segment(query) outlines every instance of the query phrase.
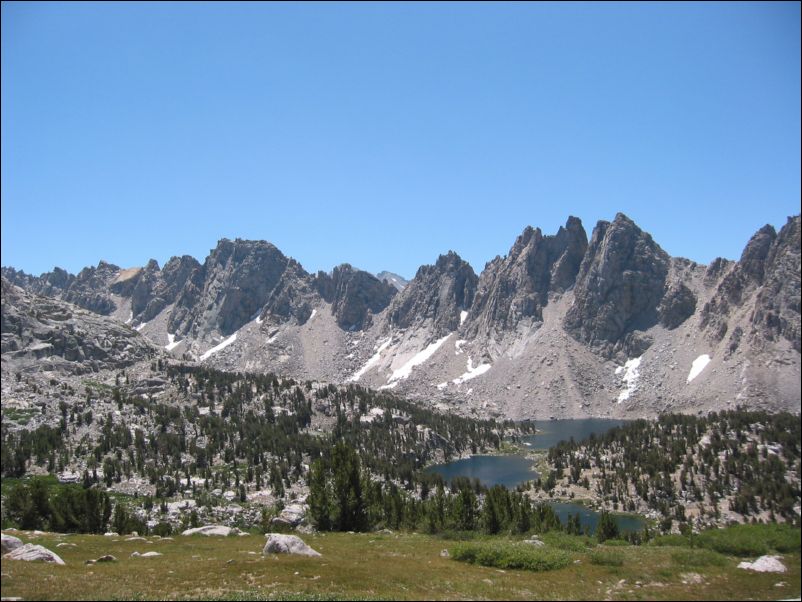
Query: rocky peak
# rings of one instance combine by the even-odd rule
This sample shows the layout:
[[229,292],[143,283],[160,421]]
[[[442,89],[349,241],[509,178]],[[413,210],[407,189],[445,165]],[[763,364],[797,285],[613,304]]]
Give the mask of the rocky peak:
[[537,322],[542,321],[542,309],[548,302],[549,292],[561,293],[573,285],[587,246],[587,236],[580,220],[571,216],[564,227],[560,227],[556,235],[543,236],[539,228],[527,227],[516,240],[507,256],[503,258],[498,257],[487,264],[479,279],[476,297],[471,312],[469,331],[475,333],[481,330],[488,332],[514,329],[521,320],[527,318]]
[[391,325],[398,328],[408,328],[414,324],[429,321],[433,324],[438,334],[444,334],[457,329],[461,322],[461,312],[469,309],[473,302],[478,279],[472,267],[453,251],[449,251],[446,255],[440,255],[434,265],[425,265],[420,267],[415,276],[393,302],[389,315]]
[[744,274],[757,282],[761,282],[763,278],[767,258],[777,235],[775,230],[772,226],[767,224],[755,233],[747,244],[741,256],[739,263],[740,268]]
[[800,273],[802,266],[800,259],[800,216],[789,217],[787,222],[773,240],[763,265],[763,286],[758,294],[751,322],[755,328],[765,339],[774,340],[778,338],[786,338],[797,351],[801,350],[802,329],[800,325]]
[[78,273],[70,283],[67,289],[62,293],[61,299],[102,315],[108,315],[115,310],[116,306],[110,295],[111,284],[117,277],[120,271],[120,267],[101,260],[96,267],[86,267]]
[[348,330],[358,330],[367,327],[371,322],[371,317],[385,309],[397,292],[395,287],[365,271],[355,269],[349,264],[343,264],[334,268],[330,275],[320,271],[316,276],[314,286],[324,300],[332,305],[332,312],[341,328]]
[[564,327],[574,338],[598,348],[607,356],[620,350],[630,357],[640,355],[650,343],[635,331],[645,330],[658,321],[658,307],[665,293],[670,257],[628,217],[619,212],[613,222],[600,221],[594,230],[576,280],[574,305],[566,313]]
[[386,271],[382,271],[375,275],[379,280],[384,281],[393,286],[400,292],[407,286],[409,281],[399,275],[392,272]]
[[[800,217],[790,217],[778,235],[772,226],[766,225],[756,232],[747,244],[738,262],[730,268],[718,284],[712,297],[701,311],[701,326],[707,330],[709,338],[715,342],[722,340],[730,330],[730,316],[734,308],[742,307],[755,294],[755,306],[751,319],[750,340],[759,345],[768,340],[775,340],[779,337],[788,339],[796,349],[800,350],[800,274]],[[730,333],[730,352],[738,348],[745,325],[740,325]]]
[[287,267],[288,259],[273,245],[265,241],[233,240],[221,239],[200,268],[191,270],[168,325],[170,332],[200,336],[217,330],[224,335],[231,334],[242,326],[261,310]]

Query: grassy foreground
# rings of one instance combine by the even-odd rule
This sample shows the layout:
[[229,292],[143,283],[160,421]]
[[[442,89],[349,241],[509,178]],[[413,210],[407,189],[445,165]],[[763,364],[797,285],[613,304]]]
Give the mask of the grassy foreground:
[[[47,534],[8,531],[26,542],[39,543],[62,556],[67,566],[6,560],[2,561],[2,595],[26,600],[217,599],[239,600],[292,599],[553,599],[624,600],[775,599],[800,597],[800,551],[780,554],[789,571],[783,574],[757,573],[736,568],[741,558],[712,551],[673,546],[595,546],[583,538],[559,537],[548,541],[544,553],[568,558],[559,568],[538,572],[487,567],[440,556],[443,549],[459,552],[461,543],[419,534],[333,533],[302,536],[323,558],[263,556],[264,536],[218,538],[176,536],[172,541],[147,536],[146,541],[126,541],[126,537]],[[108,554],[115,555],[119,562],[89,565],[84,562]],[[152,558],[130,558],[132,552],[158,551],[164,555]],[[480,545],[503,546],[510,543],[502,537],[479,541]],[[57,548],[58,543],[76,544]]]

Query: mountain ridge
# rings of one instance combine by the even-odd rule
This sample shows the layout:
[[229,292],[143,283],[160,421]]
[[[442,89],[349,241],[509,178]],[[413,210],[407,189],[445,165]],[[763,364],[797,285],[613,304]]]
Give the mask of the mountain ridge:
[[[717,259],[708,266],[671,256],[621,212],[610,222],[598,221],[589,240],[580,219],[571,216],[555,235],[543,235],[539,228],[526,227],[507,253],[488,262],[480,274],[452,251],[420,269],[403,288],[347,264],[313,275],[269,242],[221,239],[202,264],[189,256],[171,258],[162,269],[153,259],[144,267],[123,269],[103,261],[74,275],[58,268],[37,277],[4,266],[3,279],[34,294],[54,297],[126,323],[175,355],[235,370],[271,370],[293,376],[392,388],[453,410],[523,417],[654,414],[669,409],[713,409],[747,401],[799,411],[799,336],[799,216],[791,216],[779,232],[766,225],[751,238],[738,262]],[[702,355],[713,360],[700,376],[689,380],[679,373]],[[623,381],[619,369],[639,358],[639,367]]]

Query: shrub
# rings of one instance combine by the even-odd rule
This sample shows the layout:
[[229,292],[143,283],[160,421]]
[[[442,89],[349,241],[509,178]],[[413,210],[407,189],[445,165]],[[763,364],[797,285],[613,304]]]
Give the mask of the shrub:
[[551,531],[542,535],[541,538],[546,544],[552,547],[564,550],[576,552],[584,552],[589,548],[593,548],[596,544],[594,540],[586,536],[570,535],[560,531]]
[[599,549],[600,550],[595,550],[590,553],[590,563],[596,565],[621,567],[624,563],[624,556],[620,551]]
[[457,560],[479,565],[507,569],[521,569],[533,571],[543,571],[559,569],[569,565],[570,557],[566,552],[547,548],[536,548],[523,543],[495,543],[461,543],[454,546],[450,551],[451,557]]
[[740,525],[723,529],[713,529],[702,532],[694,538],[699,547],[710,549],[726,555],[743,556],[758,556],[766,554],[769,549],[764,535],[753,529],[743,529],[752,525]]
[[650,545],[659,546],[666,546],[687,547],[691,546],[691,542],[686,536],[675,534],[668,535],[663,535],[655,537],[650,543]]
[[720,554],[714,551],[705,549],[690,549],[672,552],[671,557],[673,563],[685,568],[691,568],[707,566],[724,566],[726,563],[726,558]]
[[602,544],[607,547],[626,547],[632,545],[628,541],[619,539],[610,539],[612,540],[607,540]]

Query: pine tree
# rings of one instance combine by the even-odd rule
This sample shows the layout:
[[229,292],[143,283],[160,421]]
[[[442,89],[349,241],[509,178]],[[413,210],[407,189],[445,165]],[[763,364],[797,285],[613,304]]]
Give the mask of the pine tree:
[[330,498],[325,467],[321,459],[314,461],[310,469],[309,482],[310,490],[309,499],[310,515],[318,530],[323,531],[331,530],[330,505]]

